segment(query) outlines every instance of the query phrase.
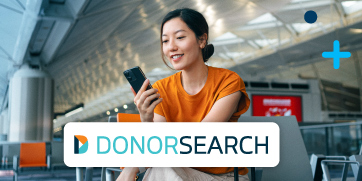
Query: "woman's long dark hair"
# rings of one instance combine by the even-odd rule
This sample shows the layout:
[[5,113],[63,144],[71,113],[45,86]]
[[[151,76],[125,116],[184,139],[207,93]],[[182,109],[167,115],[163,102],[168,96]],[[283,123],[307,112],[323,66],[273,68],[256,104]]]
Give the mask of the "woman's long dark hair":
[[206,20],[202,14],[192,9],[186,8],[180,8],[182,9],[177,9],[170,12],[166,15],[162,21],[161,28],[160,41],[161,39],[161,48],[162,58],[165,64],[168,66],[168,64],[166,63],[162,48],[163,46],[162,41],[163,27],[166,22],[172,19],[177,18],[181,18],[187,25],[195,34],[197,39],[199,39],[201,35],[207,34],[206,45],[202,50],[203,62],[207,62],[209,58],[213,55],[214,51],[214,47],[212,44],[208,44],[207,39],[208,41],[209,33],[209,28]]

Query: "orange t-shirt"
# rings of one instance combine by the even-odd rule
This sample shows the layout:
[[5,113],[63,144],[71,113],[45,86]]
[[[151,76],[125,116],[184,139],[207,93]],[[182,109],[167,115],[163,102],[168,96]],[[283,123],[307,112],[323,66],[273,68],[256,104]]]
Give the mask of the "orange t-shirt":
[[[166,78],[159,80],[152,87],[157,89],[163,99],[161,103],[157,105],[154,111],[155,113],[165,117],[167,122],[201,122],[209,112],[216,101],[223,97],[241,90],[242,96],[238,105],[237,112],[233,114],[229,121],[236,122],[240,116],[248,110],[250,104],[250,100],[245,90],[245,84],[238,74],[232,71],[225,69],[212,67],[208,66],[208,76],[205,84],[201,91],[194,95],[189,95],[183,88],[181,81],[181,72],[179,72]],[[233,171],[233,168],[229,167],[196,167],[197,170],[209,173],[216,174],[228,173]],[[239,168],[239,174],[245,174],[248,172],[247,168]]]

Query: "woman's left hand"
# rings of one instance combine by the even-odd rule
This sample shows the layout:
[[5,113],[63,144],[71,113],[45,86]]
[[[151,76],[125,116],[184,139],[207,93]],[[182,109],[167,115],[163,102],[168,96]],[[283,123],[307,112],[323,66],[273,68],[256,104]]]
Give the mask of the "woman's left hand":
[[136,176],[139,171],[138,167],[125,167],[119,176],[116,181],[134,181]]

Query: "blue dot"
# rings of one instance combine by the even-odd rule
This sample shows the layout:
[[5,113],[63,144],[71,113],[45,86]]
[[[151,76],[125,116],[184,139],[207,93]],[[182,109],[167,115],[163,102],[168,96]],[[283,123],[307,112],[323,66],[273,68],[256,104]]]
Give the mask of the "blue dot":
[[309,10],[311,11],[307,11],[304,16],[305,21],[310,24],[314,23],[315,21],[316,23],[317,17],[317,13],[315,11]]

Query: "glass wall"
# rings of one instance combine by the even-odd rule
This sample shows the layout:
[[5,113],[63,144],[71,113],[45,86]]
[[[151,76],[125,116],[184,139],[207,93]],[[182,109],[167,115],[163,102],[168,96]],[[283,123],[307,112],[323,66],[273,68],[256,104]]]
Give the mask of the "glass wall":
[[352,155],[359,154],[360,149],[362,141],[362,122],[353,122],[349,123],[338,123],[321,125],[313,126],[300,126],[301,133],[308,153],[308,155],[314,154],[333,155],[343,155],[348,156]]

